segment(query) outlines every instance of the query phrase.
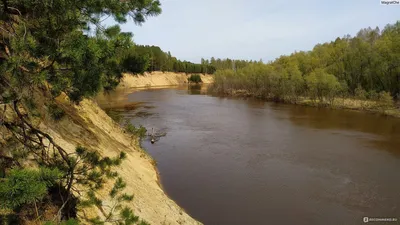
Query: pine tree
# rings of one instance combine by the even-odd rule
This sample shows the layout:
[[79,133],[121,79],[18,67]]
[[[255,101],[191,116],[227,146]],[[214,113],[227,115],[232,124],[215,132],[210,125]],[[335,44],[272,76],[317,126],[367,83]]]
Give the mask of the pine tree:
[[[119,26],[104,27],[102,21],[110,15],[118,24],[127,22],[129,16],[137,24],[143,23],[147,17],[157,15],[161,12],[159,0],[149,0],[145,1],[133,0],[122,1],[118,0],[101,1],[41,0],[34,1],[16,0],[0,0],[0,102],[1,106],[0,117],[0,125],[7,130],[17,144],[15,149],[6,155],[1,151],[0,162],[8,168],[2,168],[5,181],[1,183],[0,197],[1,207],[11,210],[19,210],[23,205],[38,204],[55,190],[60,199],[59,212],[56,218],[58,222],[63,219],[73,218],[80,199],[81,188],[99,190],[110,179],[115,179],[117,175],[112,169],[119,165],[124,157],[124,152],[115,158],[102,157],[96,152],[79,146],[74,153],[69,153],[48,134],[39,129],[34,122],[41,119],[35,112],[37,95],[44,99],[55,120],[62,118],[63,113],[55,107],[54,99],[62,92],[66,93],[73,102],[78,104],[84,98],[96,95],[101,90],[111,90],[118,84],[124,70],[122,65],[123,53],[134,46],[130,33],[121,32]],[[43,171],[60,171],[61,177],[57,176],[50,182],[43,178],[44,174],[51,175],[53,172],[43,173]],[[42,169],[38,172],[23,167],[28,159]],[[122,214],[128,216],[127,224],[132,224],[132,217],[129,209]]]

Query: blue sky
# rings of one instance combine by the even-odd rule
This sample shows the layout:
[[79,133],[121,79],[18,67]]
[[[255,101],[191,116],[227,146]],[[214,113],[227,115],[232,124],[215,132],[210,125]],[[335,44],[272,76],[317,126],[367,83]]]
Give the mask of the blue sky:
[[315,44],[330,41],[347,34],[354,35],[362,28],[378,26],[382,28],[389,23],[393,23],[400,19],[400,5],[381,5],[379,0],[291,0],[161,0],[163,13],[156,17],[151,17],[141,26],[137,26],[131,22],[123,25],[122,29],[133,33],[135,42],[139,44],[155,45],[159,46],[165,51],[170,51],[175,56],[182,60],[188,60],[194,62],[199,62],[201,58],[209,58],[213,56],[219,58],[249,59],[257,60],[261,59],[265,62],[276,58],[284,54],[289,54],[296,50],[310,50]]

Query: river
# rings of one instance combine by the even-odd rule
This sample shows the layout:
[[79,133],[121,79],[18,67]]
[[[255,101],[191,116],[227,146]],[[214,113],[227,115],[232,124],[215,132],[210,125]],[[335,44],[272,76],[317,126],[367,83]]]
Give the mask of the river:
[[141,124],[147,128],[166,131],[167,135],[153,145],[146,140],[141,144],[157,162],[162,185],[167,194],[196,219],[207,225],[280,224],[363,224],[363,217],[396,217],[400,222],[400,120],[361,112],[325,109],[272,103],[253,99],[242,99],[215,97],[204,94],[204,88],[194,87],[178,87],[174,88],[147,90],[111,94],[101,101],[102,108],[109,108],[116,104],[139,102],[138,106],[120,113],[136,125]]

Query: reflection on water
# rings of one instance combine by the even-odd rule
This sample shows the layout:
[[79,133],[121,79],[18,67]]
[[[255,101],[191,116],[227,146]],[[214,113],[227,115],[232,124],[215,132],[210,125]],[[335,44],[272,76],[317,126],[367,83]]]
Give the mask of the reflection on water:
[[207,86],[205,85],[197,84],[193,84],[195,85],[190,85],[186,88],[188,88],[188,94],[193,95],[202,95],[206,94],[207,90]]
[[384,116],[380,116],[369,114],[362,112],[352,112],[341,110],[334,110],[322,108],[323,109],[318,109],[306,107],[293,107],[290,111],[290,119],[294,124],[302,126],[312,127],[319,129],[342,130],[342,132],[348,130],[352,131],[347,135],[354,135],[355,131],[377,135],[369,140],[374,144],[378,145],[377,148],[386,150],[394,154],[400,154],[400,120],[398,119]]
[[[137,125],[141,124],[148,128],[167,129],[169,134],[153,145],[146,142],[142,144],[157,161],[163,185],[167,193],[192,216],[206,224],[361,224],[363,216],[378,217],[400,217],[400,175],[400,120],[358,112],[324,109],[269,103],[263,101],[248,99],[221,98],[204,95],[206,88],[197,86],[189,87],[185,86],[174,89],[147,90],[130,93],[117,93],[99,104],[104,107],[142,102],[138,108],[124,111],[123,115]],[[141,117],[134,117],[139,112],[146,112],[149,116]]]

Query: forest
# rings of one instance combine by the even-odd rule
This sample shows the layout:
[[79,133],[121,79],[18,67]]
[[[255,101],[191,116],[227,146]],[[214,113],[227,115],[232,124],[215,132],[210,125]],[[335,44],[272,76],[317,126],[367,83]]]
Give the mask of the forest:
[[134,45],[121,55],[124,59],[124,60],[122,65],[125,71],[134,74],[143,74],[144,72],[161,71],[191,73],[214,74],[216,70],[231,69],[234,67],[240,69],[252,64],[264,64],[260,59],[260,61],[236,60],[227,58],[225,59],[216,59],[213,57],[209,60],[201,58],[201,63],[194,63],[186,61],[182,61],[171,55],[171,52],[164,52],[159,46],[139,45]]
[[338,98],[352,98],[369,101],[373,106],[375,101],[389,108],[393,107],[393,100],[400,99],[400,22],[386,26],[382,31],[378,28],[373,29],[369,28],[361,29],[354,38],[348,35],[328,43],[318,44],[310,51],[299,51],[287,56],[282,56],[273,61],[266,64],[260,63],[250,63],[243,67],[232,65],[230,69],[228,63],[223,67],[218,66],[215,75],[215,82],[211,89],[215,92],[229,94],[244,92],[248,95],[255,96],[276,101],[298,103],[305,100],[310,100],[314,103],[325,105],[339,104]]

